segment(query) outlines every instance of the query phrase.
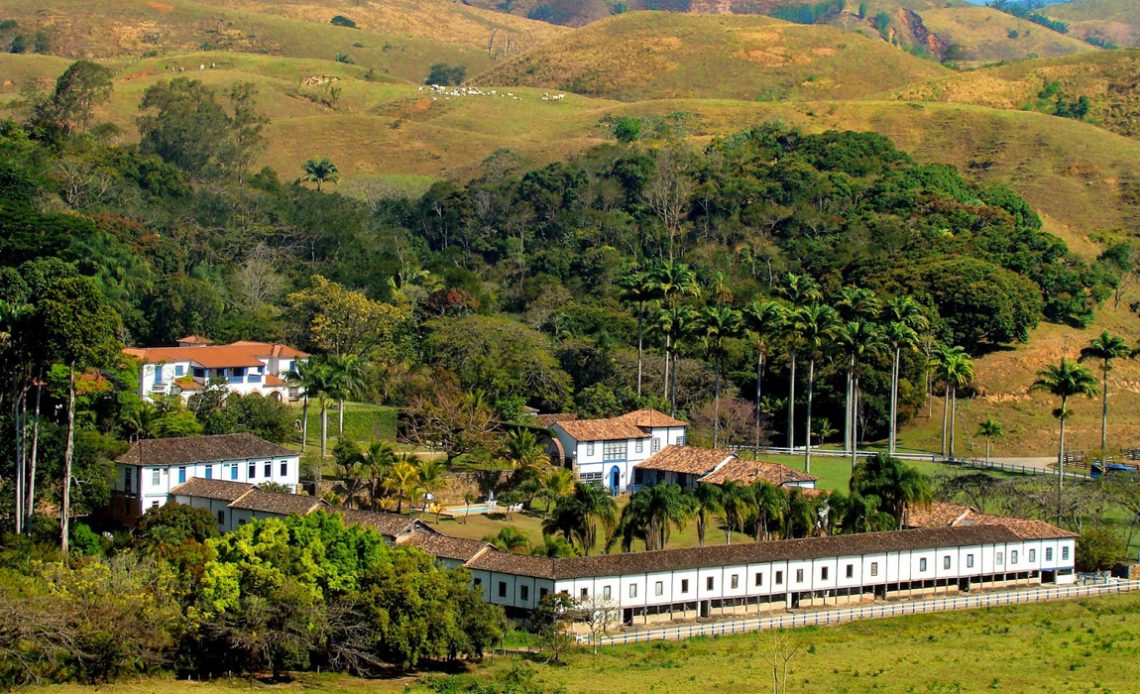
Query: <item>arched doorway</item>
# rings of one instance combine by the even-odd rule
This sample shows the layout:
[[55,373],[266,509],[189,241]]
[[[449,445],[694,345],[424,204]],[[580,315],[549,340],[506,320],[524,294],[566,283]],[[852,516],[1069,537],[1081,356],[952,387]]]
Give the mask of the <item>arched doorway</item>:
[[610,473],[610,492],[615,495],[619,493],[621,488],[621,472],[619,466],[612,466]]

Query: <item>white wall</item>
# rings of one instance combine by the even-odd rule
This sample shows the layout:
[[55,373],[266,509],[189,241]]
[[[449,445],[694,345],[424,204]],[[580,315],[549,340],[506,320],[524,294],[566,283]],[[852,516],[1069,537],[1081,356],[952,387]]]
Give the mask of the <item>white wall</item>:
[[[140,514],[155,505],[161,506],[165,504],[172,489],[194,478],[208,478],[257,484],[272,482],[284,485],[294,491],[299,481],[299,455],[289,455],[273,458],[260,458],[248,460],[163,466],[141,466],[116,464],[116,475],[113,485],[114,491],[129,492],[125,487],[125,469],[130,468],[132,472],[132,487],[129,493],[138,494]],[[256,465],[254,477],[249,475],[249,464]],[[267,477],[265,471],[266,464],[270,465],[271,474]],[[280,471],[283,463],[286,467],[285,474]],[[207,475],[207,467],[211,467],[211,475]]]

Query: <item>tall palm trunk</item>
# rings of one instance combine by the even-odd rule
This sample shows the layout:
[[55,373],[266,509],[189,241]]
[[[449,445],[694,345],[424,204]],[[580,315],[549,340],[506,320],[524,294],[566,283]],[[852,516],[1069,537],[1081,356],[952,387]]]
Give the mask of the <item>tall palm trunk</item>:
[[1061,400],[1060,417],[1060,433],[1058,458],[1057,503],[1057,521],[1060,525],[1063,515],[1063,488],[1065,449],[1065,423],[1067,416],[1067,397],[1062,396]]
[[302,416],[302,445],[301,449],[303,453],[307,445],[308,420],[307,415],[308,414],[309,402],[308,395],[303,395]]
[[22,534],[24,529],[22,520],[25,506],[23,497],[25,480],[25,473],[24,468],[26,461],[25,455],[26,439],[26,388],[22,394],[17,396],[14,406],[14,416],[16,453],[15,464],[15,492],[14,496],[15,502],[15,511],[14,522],[16,535]]
[[637,359],[637,395],[639,402],[642,394],[643,366],[643,362],[644,332],[643,328],[644,324],[644,308],[638,310],[638,336]]
[[900,369],[901,348],[896,347],[894,357],[892,368],[890,405],[889,446],[889,454],[894,455],[896,449],[898,396]]
[[1106,363],[1102,371],[1102,416],[1101,439],[1101,447],[1102,451],[1107,449],[1107,426],[1108,404],[1108,387],[1107,383],[1108,365]]
[[338,398],[338,437],[343,437],[344,425],[345,402],[344,398]]
[[852,407],[854,356],[851,356],[846,376],[845,411],[844,434],[844,444],[845,450],[852,450],[852,424],[853,414]]
[[791,355],[791,363],[789,385],[788,414],[787,439],[788,451],[790,455],[794,449],[794,428],[795,379],[797,355],[794,351]]
[[858,411],[860,395],[859,384],[859,379],[856,374],[853,378],[853,396],[851,413],[852,429],[851,465],[853,471],[857,463],[858,435]]
[[70,487],[71,482],[74,448],[74,429],[76,398],[75,375],[75,365],[72,361],[69,365],[69,382],[66,442],[64,460],[63,483],[60,516],[61,524],[61,552],[66,558],[69,548]]
[[677,395],[676,391],[677,363],[678,356],[676,351],[674,351],[672,356],[673,366],[671,373],[670,402],[671,409],[670,416],[675,417],[677,408],[676,401]]
[[754,447],[754,452],[758,458],[760,437],[761,421],[762,382],[764,369],[765,355],[763,351],[759,349],[758,353],[756,377],[755,398]]
[[36,387],[36,396],[33,422],[32,427],[32,444],[29,468],[27,475],[26,512],[26,530],[30,537],[32,530],[32,521],[35,511],[35,495],[36,473],[38,454],[38,439],[41,411],[42,382],[38,377]]
[[718,358],[717,367],[716,380],[714,390],[714,448],[719,447],[719,414],[720,394],[722,371],[722,362]]
[[805,459],[805,472],[810,474],[812,425],[811,419],[812,413],[812,406],[814,379],[814,370],[815,358],[809,359],[809,375],[807,395],[806,420],[806,425],[807,429],[806,434]]
[[941,444],[941,453],[944,458],[948,456],[948,443],[947,436],[949,424],[950,390],[949,384],[947,384],[945,389]]
[[670,390],[670,377],[671,355],[671,349],[672,345],[671,340],[671,336],[666,335],[665,355],[664,374],[664,396],[666,400],[669,400]]
[[950,431],[949,446],[949,454],[951,459],[955,459],[956,429],[956,386],[951,389]]

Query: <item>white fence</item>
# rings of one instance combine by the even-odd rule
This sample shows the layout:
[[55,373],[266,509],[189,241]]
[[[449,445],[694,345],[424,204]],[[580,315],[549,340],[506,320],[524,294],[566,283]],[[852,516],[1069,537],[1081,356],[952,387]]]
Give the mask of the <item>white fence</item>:
[[[1140,590],[1140,580],[1123,581],[1094,585],[1076,585],[1003,592],[946,598],[878,604],[858,607],[740,620],[666,627],[628,632],[598,638],[598,645],[603,646],[661,640],[676,640],[699,636],[717,636],[771,629],[833,625],[858,620],[884,618],[959,610],[1035,603],[1054,600],[1101,596]],[[584,634],[577,637],[578,643],[590,643],[590,635]]]

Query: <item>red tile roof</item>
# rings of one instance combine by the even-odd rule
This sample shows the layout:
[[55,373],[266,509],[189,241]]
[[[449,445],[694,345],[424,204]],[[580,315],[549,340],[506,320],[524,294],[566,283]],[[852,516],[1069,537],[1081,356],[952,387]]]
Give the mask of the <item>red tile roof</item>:
[[208,479],[195,477],[171,489],[170,496],[184,496],[220,500],[230,502],[235,501],[253,489],[254,485],[240,482],[216,479]]
[[230,504],[231,509],[245,510],[282,515],[306,515],[322,507],[327,506],[326,502],[314,497],[281,492],[270,492],[254,488]]
[[433,533],[428,533],[416,530],[402,545],[415,547],[435,557],[462,562],[468,562],[491,547],[487,542]]
[[657,452],[644,461],[636,464],[635,469],[665,471],[683,474],[701,475],[707,473],[715,468],[727,459],[736,457],[730,451],[718,449],[711,449],[678,445],[670,445]]
[[579,420],[560,420],[553,423],[578,441],[598,441],[649,438],[649,428],[686,427],[685,423],[655,410],[643,409],[633,411],[617,417],[601,419]]
[[975,512],[973,508],[964,505],[941,502],[934,502],[926,507],[917,507],[909,510],[905,521],[909,527],[923,528],[948,527],[959,525],[966,517]]
[[264,385],[271,387],[283,387],[287,385],[287,381],[279,376],[274,374],[266,374],[264,378]]
[[720,485],[730,481],[738,485],[750,485],[760,479],[776,486],[793,485],[817,481],[816,477],[782,464],[770,462],[747,460],[734,457],[718,469],[701,479],[701,482]]
[[147,439],[136,442],[124,453],[116,459],[119,463],[133,465],[176,465],[205,462],[233,461],[260,458],[297,457],[297,453],[248,433],[181,437],[161,439]]
[[214,343],[207,338],[195,335],[184,336],[175,340],[179,343],[184,343],[188,345],[210,345]]
[[263,364],[261,360],[275,357],[288,358],[306,358],[308,354],[279,343],[267,343],[247,341],[239,341],[226,345],[193,346],[183,347],[125,348],[123,352],[140,360],[145,363],[167,363],[183,361],[193,362],[205,368],[255,367]]

